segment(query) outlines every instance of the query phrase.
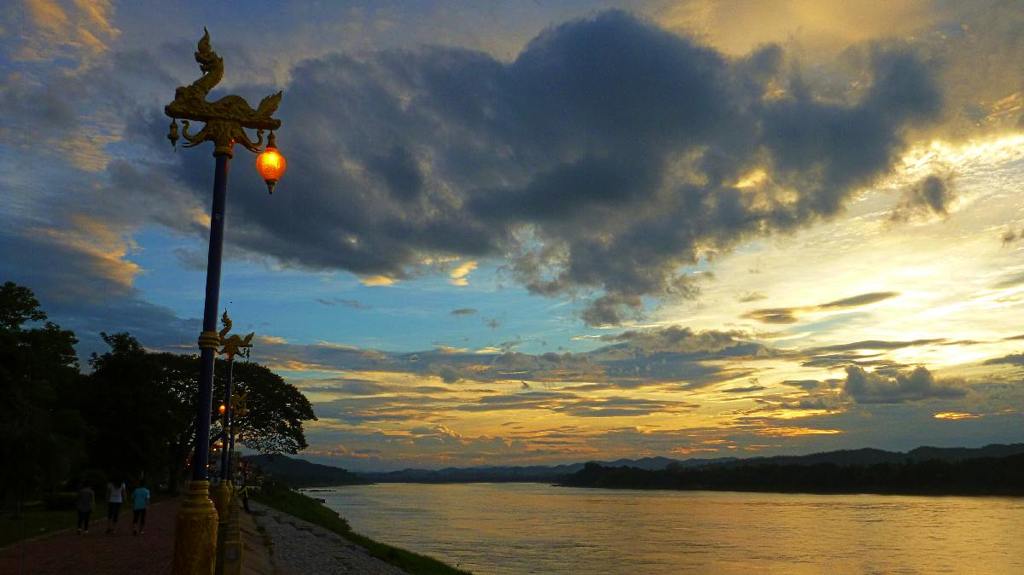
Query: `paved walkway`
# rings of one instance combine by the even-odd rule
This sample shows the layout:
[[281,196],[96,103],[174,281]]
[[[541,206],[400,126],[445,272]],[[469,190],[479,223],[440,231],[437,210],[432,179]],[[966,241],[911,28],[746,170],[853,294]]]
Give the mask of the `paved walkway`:
[[257,503],[249,502],[255,512],[256,522],[263,527],[272,541],[272,555],[277,574],[284,575],[408,575],[404,571],[369,555],[365,549],[323,528]]
[[253,515],[240,513],[240,525],[242,540],[244,545],[242,567],[242,575],[276,575],[270,550],[270,543],[269,538],[260,533]]
[[[169,575],[173,553],[175,518],[178,501],[172,500],[153,504],[148,512],[145,535],[132,536],[132,511],[123,509],[115,534],[106,534],[105,506],[94,511],[89,533],[80,535],[73,529],[14,544],[0,550],[0,575]],[[75,511],[68,511],[68,524],[73,527],[75,520]]]
[[[80,535],[71,529],[14,544],[0,550],[0,575],[170,575],[173,554],[175,518],[179,501],[171,500],[153,504],[148,513],[145,535],[131,535],[131,513],[123,513],[115,534],[105,534],[106,521],[92,521],[90,533]],[[241,514],[241,527],[245,549],[243,555],[243,575],[405,575],[403,571],[371,556],[362,548],[329,531],[251,501],[256,515]],[[71,510],[68,522],[73,525],[75,517]],[[271,539],[272,553],[266,546]],[[263,526],[263,533],[256,527]]]

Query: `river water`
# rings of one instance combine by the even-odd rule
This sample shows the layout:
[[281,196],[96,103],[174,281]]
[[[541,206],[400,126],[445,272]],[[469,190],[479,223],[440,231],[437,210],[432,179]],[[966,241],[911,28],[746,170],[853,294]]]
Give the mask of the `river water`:
[[379,484],[341,487],[313,492],[348,519],[353,529],[377,540],[438,558],[478,574],[711,574],[803,573],[854,574],[932,574],[937,573],[1024,574],[1024,498],[777,494],[718,492],[612,490],[555,487],[543,484]]

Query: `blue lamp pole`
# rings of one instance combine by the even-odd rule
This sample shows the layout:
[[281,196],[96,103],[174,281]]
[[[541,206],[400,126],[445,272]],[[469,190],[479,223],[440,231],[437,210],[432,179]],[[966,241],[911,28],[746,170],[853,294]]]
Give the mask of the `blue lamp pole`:
[[[196,443],[192,467],[192,480],[177,517],[173,571],[177,575],[211,575],[215,566],[218,514],[209,496],[208,472],[214,362],[223,334],[216,331],[219,298],[228,172],[236,143],[253,152],[262,152],[264,130],[271,131],[267,148],[256,161],[271,191],[284,171],[285,163],[276,148],[273,131],[280,127],[281,121],[272,117],[281,99],[281,92],[265,97],[255,110],[241,97],[232,95],[210,102],[206,98],[211,89],[222,80],[224,72],[223,61],[211,47],[209,33],[205,32],[194,55],[203,75],[189,86],[177,87],[173,101],[164,108],[171,120],[168,138],[174,146],[179,138],[178,121],[182,124],[180,135],[186,142],[184,147],[193,147],[208,141],[214,144],[215,170],[203,326],[198,342],[200,349],[200,372],[196,419]],[[194,134],[189,131],[191,121],[204,123],[199,132]],[[250,139],[245,129],[257,130],[257,141]]]

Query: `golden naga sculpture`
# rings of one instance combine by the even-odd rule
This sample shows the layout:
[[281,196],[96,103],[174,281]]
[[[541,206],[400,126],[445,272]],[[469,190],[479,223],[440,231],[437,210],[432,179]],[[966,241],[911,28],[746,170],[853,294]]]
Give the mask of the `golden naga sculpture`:
[[[282,92],[278,92],[262,99],[255,110],[241,96],[229,95],[212,102],[206,100],[207,94],[222,80],[224,73],[223,59],[212,49],[208,32],[204,27],[204,35],[198,43],[198,49],[194,54],[203,76],[188,86],[177,87],[173,101],[165,107],[165,114],[172,118],[168,138],[175,146],[179,137],[177,121],[182,120],[181,137],[186,140],[185,147],[194,147],[205,141],[213,141],[215,145],[215,155],[233,155],[233,144],[238,143],[253,152],[259,152],[263,144],[263,130],[274,130],[280,127],[281,121],[272,117],[282,99]],[[203,128],[198,133],[190,134],[190,121],[205,122]],[[245,129],[257,129],[257,141],[250,139]]]
[[232,412],[239,417],[243,417],[249,413],[247,406],[247,391],[242,393],[233,395],[231,400]]
[[222,348],[216,353],[227,356],[230,360],[236,355],[242,355],[247,358],[248,351],[252,346],[251,342],[254,336],[254,331],[241,338],[237,333],[227,337],[232,327],[232,322],[225,310],[221,319],[223,327],[219,333]]

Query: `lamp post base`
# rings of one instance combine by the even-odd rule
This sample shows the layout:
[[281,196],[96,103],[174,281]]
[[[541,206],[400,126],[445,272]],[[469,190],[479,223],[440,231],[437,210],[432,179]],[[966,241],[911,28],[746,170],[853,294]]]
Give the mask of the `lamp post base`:
[[186,496],[178,511],[175,534],[175,545],[172,574],[177,575],[213,575],[215,566],[218,517],[217,511],[209,497],[209,481],[190,481]]
[[218,517],[218,521],[223,524],[227,522],[227,510],[232,498],[232,488],[226,480],[221,479],[219,484],[215,485],[211,491],[211,498],[216,510]]

